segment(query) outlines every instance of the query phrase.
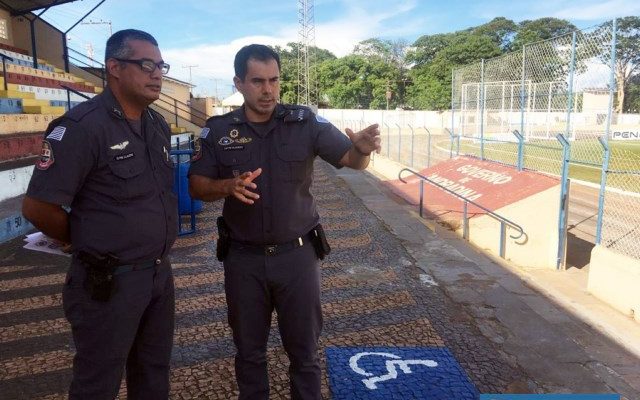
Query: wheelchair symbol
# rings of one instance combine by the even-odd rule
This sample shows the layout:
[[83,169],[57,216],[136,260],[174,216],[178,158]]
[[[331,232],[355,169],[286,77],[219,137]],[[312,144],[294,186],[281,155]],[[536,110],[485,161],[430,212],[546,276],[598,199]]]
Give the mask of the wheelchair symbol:
[[[368,378],[361,380],[367,388],[371,390],[377,389],[376,383],[398,378],[398,367],[404,374],[411,374],[412,372],[410,365],[423,365],[432,368],[438,366],[438,363],[432,360],[403,360],[398,356],[390,353],[376,352],[360,352],[350,358],[349,363],[350,366],[353,371]],[[387,370],[386,374],[378,376],[373,376],[373,374],[364,370],[358,366],[358,361],[364,356],[377,356],[392,359],[385,361],[385,366]]]

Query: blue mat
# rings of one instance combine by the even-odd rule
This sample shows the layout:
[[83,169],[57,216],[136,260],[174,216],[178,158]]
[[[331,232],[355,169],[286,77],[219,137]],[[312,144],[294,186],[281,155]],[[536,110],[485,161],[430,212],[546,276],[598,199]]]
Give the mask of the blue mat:
[[331,347],[326,349],[328,376],[333,399],[384,399],[477,400],[479,393],[448,349],[439,347],[414,348],[406,347]]

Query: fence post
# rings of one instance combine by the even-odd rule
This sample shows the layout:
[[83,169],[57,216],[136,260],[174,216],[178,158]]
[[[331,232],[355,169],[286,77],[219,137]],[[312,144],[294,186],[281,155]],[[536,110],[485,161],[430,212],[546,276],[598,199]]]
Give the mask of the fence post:
[[455,137],[453,133],[447,129],[448,134],[449,132],[450,138],[450,159],[453,158],[453,150]]
[[431,134],[429,130],[428,130],[426,126],[423,126],[423,127],[427,133],[428,138],[427,149],[427,167],[430,167],[431,149]]
[[568,91],[567,108],[567,121],[565,133],[565,137],[567,138],[571,137],[571,117],[573,106],[573,85],[575,69],[576,38],[576,34],[575,30],[572,34],[572,42],[571,57],[569,73]]
[[[455,132],[455,121],[454,117],[455,111],[455,102],[454,104],[455,99],[454,95],[455,83],[455,71],[456,70],[452,69],[452,84],[451,88],[452,92],[451,101],[451,133]],[[452,144],[451,149],[453,145],[454,144]]]
[[500,221],[500,229],[499,256],[504,259],[506,254],[505,250],[506,238],[506,225],[504,221]]
[[568,178],[570,154],[570,144],[564,135],[558,134],[556,137],[563,147],[563,160],[561,178],[561,185],[560,208],[558,227],[558,237],[559,239],[556,266],[557,269],[560,269],[564,258],[565,250],[565,240],[566,242],[565,233],[566,222],[568,215],[567,211],[568,201]]
[[387,128],[387,150],[386,155],[390,160],[390,129],[389,125],[385,122],[383,122],[383,126],[384,124]]
[[463,239],[468,240],[469,240],[469,234],[468,229],[469,231],[468,216],[468,202],[465,200],[463,203]]
[[414,128],[409,124],[407,124],[409,127],[411,131],[411,151],[410,166],[413,167],[414,165]]
[[617,19],[614,19],[612,25],[611,61],[610,66],[611,70],[610,74],[609,93],[608,112],[604,138],[600,137],[598,138],[604,150],[604,157],[601,172],[601,181],[599,195],[598,217],[597,222],[595,244],[598,245],[601,243],[603,218],[604,208],[605,192],[607,180],[607,172],[610,159],[610,149],[608,144],[610,133],[610,128],[612,121],[614,91],[616,84],[615,69],[617,38]]
[[525,125],[524,118],[525,118],[524,107],[525,91],[526,59],[526,45],[523,45],[522,50],[522,58],[521,79],[520,102],[521,119],[520,124],[520,133],[526,137],[525,128],[524,130]]
[[515,135],[518,140],[518,152],[517,167],[518,171],[522,171],[523,167],[524,138],[517,129],[512,132]]
[[399,132],[398,147],[398,162],[401,163],[401,127],[399,124],[395,123],[395,124],[398,128]]
[[424,195],[424,180],[422,179],[420,179],[419,194],[419,208],[420,206],[419,213],[420,217],[423,217],[423,213]]
[[601,138],[603,137],[598,137],[598,140],[602,146],[604,151],[603,163],[601,171],[601,183],[599,193],[598,211],[597,220],[596,231],[595,244],[598,245],[601,243],[602,227],[604,207],[605,193],[607,177],[607,173],[610,157],[610,148],[606,139]]
[[484,110],[485,106],[484,95],[484,68],[485,62],[484,57],[481,61],[481,74],[480,89],[480,93],[478,101],[480,102],[480,159],[484,161]]
[[178,112],[177,99],[174,99],[174,104],[175,116],[175,120],[176,128],[178,125]]

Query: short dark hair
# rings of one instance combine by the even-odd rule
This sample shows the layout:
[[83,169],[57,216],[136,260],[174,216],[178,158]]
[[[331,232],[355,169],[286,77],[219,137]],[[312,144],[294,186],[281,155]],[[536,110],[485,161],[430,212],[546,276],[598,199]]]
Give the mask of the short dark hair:
[[234,63],[235,75],[242,80],[246,78],[248,63],[249,59],[253,59],[264,62],[274,59],[277,63],[279,71],[281,67],[279,55],[271,48],[267,46],[259,44],[253,44],[242,47],[235,56]]
[[158,46],[156,39],[150,34],[146,32],[134,29],[124,29],[126,30],[121,30],[115,33],[107,40],[105,52],[105,62],[111,58],[118,58],[127,59],[131,56],[132,50],[128,45],[128,41],[135,40],[147,41],[155,46]]

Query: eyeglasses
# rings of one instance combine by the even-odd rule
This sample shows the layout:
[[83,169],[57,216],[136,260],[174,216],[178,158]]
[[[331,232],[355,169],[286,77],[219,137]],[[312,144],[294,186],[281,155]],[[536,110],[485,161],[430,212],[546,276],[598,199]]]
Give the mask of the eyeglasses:
[[157,63],[151,60],[147,59],[140,59],[136,60],[132,59],[128,59],[114,58],[118,61],[128,63],[137,64],[144,72],[151,73],[155,72],[156,66],[160,70],[163,75],[166,75],[169,71],[170,65],[162,61]]

